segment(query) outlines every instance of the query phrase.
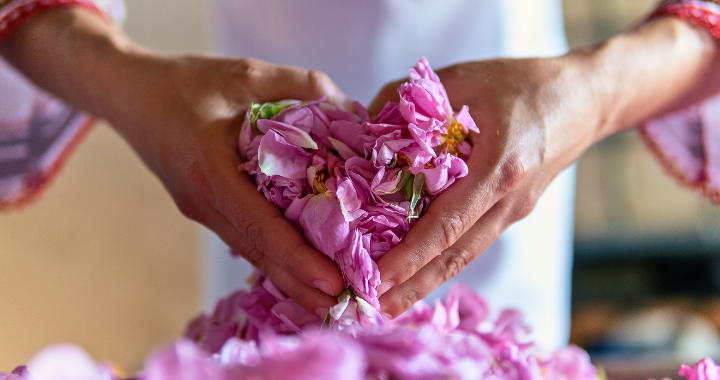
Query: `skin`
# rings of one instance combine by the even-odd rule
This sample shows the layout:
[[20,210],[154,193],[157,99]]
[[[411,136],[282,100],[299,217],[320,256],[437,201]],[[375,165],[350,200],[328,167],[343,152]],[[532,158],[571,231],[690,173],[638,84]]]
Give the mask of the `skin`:
[[[378,262],[382,279],[380,300],[383,312],[395,317],[455,275],[481,254],[510,224],[528,215],[550,181],[591,145],[616,132],[652,117],[676,110],[714,94],[720,83],[717,42],[704,31],[673,18],[661,18],[601,43],[559,57],[515,60],[505,59],[466,62],[437,71],[456,109],[467,104],[482,133],[471,136],[474,147],[469,160],[470,173],[438,197],[401,243]],[[237,138],[240,121],[250,103],[294,98],[313,99],[323,95],[345,104],[346,98],[324,74],[250,59],[227,59],[205,56],[169,56],[141,48],[100,17],[81,8],[49,11],[30,20],[0,46],[0,54],[37,84],[78,107],[110,121],[161,180],[183,214],[213,229],[228,245],[270,277],[277,286],[311,313],[324,314],[344,287],[342,278],[334,263],[309,246],[258,191],[247,174],[238,172]],[[397,100],[397,81],[383,88],[370,109],[376,111],[388,100]]]
[[[718,43],[705,31],[678,19],[660,18],[594,46],[577,50],[560,57],[524,59],[500,59],[462,63],[437,71],[455,108],[467,105],[481,132],[471,136],[473,147],[468,163],[469,174],[438,196],[400,244],[378,261],[382,284],[379,288],[382,311],[394,318],[457,274],[489,247],[508,226],[528,215],[549,183],[593,144],[614,133],[631,127],[645,120],[678,110],[715,94],[720,84],[719,54]],[[370,109],[376,113],[387,100],[397,100],[397,82],[385,86]]]

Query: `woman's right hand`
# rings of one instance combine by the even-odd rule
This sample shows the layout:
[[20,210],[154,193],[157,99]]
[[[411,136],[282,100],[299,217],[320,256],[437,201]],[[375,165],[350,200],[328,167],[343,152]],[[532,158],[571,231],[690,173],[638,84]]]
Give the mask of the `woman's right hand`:
[[[205,56],[175,56],[160,54],[137,46],[117,29],[93,13],[83,9],[73,8],[50,11],[31,19],[0,46],[0,50],[7,59],[36,83],[79,108],[109,120],[162,182],[183,214],[215,231],[233,250],[267,275],[283,291],[309,312],[324,317],[344,287],[342,276],[334,262],[307,244],[303,237],[283,217],[282,213],[260,193],[247,173],[239,171],[238,137],[241,123],[249,104],[288,99],[311,100],[324,96],[339,103],[346,103],[345,97],[327,76],[317,71],[278,65],[252,59],[230,59]],[[53,62],[49,71],[43,62]]]

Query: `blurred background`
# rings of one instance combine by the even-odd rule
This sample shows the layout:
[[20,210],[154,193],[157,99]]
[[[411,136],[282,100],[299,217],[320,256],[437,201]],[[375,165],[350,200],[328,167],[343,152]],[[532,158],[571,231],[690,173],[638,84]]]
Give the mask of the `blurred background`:
[[[200,228],[182,217],[157,181],[116,133],[102,123],[90,134],[42,200],[23,211],[0,215],[0,369],[8,370],[25,361],[38,349],[55,342],[74,342],[86,348],[96,359],[111,359],[132,370],[139,367],[146,352],[180,335],[186,322],[200,310],[201,238]],[[673,376],[680,360],[693,360],[720,353],[720,209],[673,183],[647,153],[633,132],[615,136],[589,150],[579,161],[576,214],[576,245],[573,293],[573,342],[586,347],[614,378],[631,378],[635,375]],[[189,0],[128,0],[127,33],[139,42],[156,49],[180,53],[213,51],[209,12],[204,2]],[[571,47],[593,43],[618,32],[648,11],[656,3],[651,0],[564,0],[566,27]]]

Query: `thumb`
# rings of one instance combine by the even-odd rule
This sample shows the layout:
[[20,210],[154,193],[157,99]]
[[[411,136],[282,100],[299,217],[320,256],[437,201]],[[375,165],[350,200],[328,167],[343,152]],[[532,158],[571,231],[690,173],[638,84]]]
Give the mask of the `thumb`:
[[390,101],[395,102],[399,102],[399,97],[398,90],[400,85],[408,79],[401,79],[387,84],[381,89],[372,101],[368,109],[369,114],[373,117],[379,114],[385,105]]
[[320,71],[290,66],[285,66],[265,63],[267,66],[262,74],[257,76],[250,85],[254,90],[255,95],[259,103],[289,99],[294,99],[306,101],[323,97],[327,97],[328,101],[340,107],[351,106],[352,102],[326,74]]

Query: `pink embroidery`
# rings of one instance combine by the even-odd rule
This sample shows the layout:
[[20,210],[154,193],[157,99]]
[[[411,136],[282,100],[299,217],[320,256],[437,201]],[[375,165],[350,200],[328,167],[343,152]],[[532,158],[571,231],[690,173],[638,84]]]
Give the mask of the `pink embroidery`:
[[705,29],[715,37],[720,39],[720,25],[718,25],[718,18],[720,15],[717,10],[710,8],[719,8],[713,3],[709,3],[698,1],[681,1],[677,2],[666,3],[661,6],[653,13],[651,17],[667,16],[668,15],[675,16],[693,23]]
[[[720,204],[720,94],[712,98],[674,114],[646,122],[640,129],[640,135],[647,146],[670,175],[674,177],[682,184],[700,191],[713,202]],[[695,1],[676,1],[663,4],[650,17],[671,16],[678,17],[705,29],[716,38],[720,39],[720,7],[715,2]]]
[[49,9],[68,6],[80,6],[92,10],[106,18],[109,17],[90,0],[21,0],[10,4],[5,12],[0,11],[0,42],[8,36],[28,19],[33,16]]

